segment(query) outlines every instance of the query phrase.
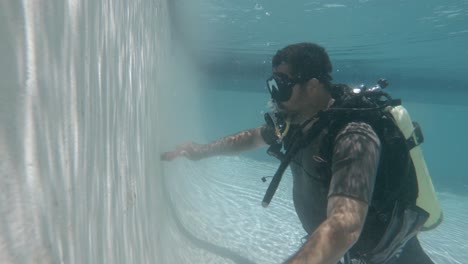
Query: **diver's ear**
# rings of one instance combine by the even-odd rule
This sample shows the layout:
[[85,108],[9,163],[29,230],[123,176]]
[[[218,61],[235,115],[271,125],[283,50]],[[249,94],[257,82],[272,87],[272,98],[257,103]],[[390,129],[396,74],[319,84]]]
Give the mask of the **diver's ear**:
[[320,82],[319,81],[317,78],[311,78],[307,83],[307,90],[311,92],[315,90],[318,86],[319,87]]

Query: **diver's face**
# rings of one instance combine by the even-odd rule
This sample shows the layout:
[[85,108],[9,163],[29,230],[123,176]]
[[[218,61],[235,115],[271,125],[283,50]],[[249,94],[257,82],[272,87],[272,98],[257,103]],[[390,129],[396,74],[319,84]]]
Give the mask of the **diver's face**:
[[300,123],[314,115],[318,111],[326,107],[330,99],[322,84],[321,84],[317,78],[312,78],[303,83],[297,83],[292,77],[289,64],[283,63],[274,70],[273,77],[267,80],[267,85],[273,100],[276,104],[278,110],[286,114],[291,123]]
[[[291,89],[289,99],[282,101],[276,100],[276,103],[280,111],[286,112],[290,118],[294,121],[295,117],[299,114],[303,105],[304,98],[305,94],[305,89],[298,83],[293,83],[290,88]],[[278,73],[286,75],[291,79],[292,79],[290,68],[288,64],[283,63],[275,69],[274,73]]]

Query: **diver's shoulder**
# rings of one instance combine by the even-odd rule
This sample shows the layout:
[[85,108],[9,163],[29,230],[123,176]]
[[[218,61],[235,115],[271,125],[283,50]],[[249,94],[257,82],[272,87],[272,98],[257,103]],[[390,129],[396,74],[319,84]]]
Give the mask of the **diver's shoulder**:
[[379,142],[379,139],[377,134],[373,128],[369,123],[361,121],[351,121],[346,124],[341,128],[337,134],[336,138],[338,138],[349,135],[353,135],[357,134],[369,137],[369,138],[375,140],[373,141]]
[[349,122],[348,122],[342,127],[341,132],[356,131],[361,131],[374,132],[374,130],[371,125],[367,122],[361,121],[351,121]]

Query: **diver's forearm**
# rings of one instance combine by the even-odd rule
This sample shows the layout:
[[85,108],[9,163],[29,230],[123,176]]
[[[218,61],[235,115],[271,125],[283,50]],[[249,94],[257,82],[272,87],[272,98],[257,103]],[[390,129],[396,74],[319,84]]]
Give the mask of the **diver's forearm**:
[[215,141],[208,144],[202,145],[200,147],[201,154],[205,157],[220,155],[229,155],[238,153],[244,151],[250,150],[260,146],[264,144],[263,140],[260,134],[260,128],[254,128],[252,129],[246,130],[220,139]]
[[357,238],[356,234],[347,232],[346,228],[340,227],[340,224],[336,222],[336,219],[329,218],[321,224],[313,234],[309,237],[307,241],[296,254],[287,261],[286,264],[336,264],[353,244]]

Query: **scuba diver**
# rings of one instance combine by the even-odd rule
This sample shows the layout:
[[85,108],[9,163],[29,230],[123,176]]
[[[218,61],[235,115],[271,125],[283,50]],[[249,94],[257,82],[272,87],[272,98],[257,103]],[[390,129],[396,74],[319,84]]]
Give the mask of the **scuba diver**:
[[273,74],[267,81],[267,87],[270,94],[272,111],[265,115],[265,124],[215,141],[208,144],[187,143],[179,145],[175,150],[163,153],[160,159],[169,161],[182,156],[194,161],[217,155],[230,155],[269,144],[268,153],[278,158],[282,162],[272,180],[261,205],[265,207],[269,205],[286,168],[290,166],[293,177],[293,199],[296,212],[307,234],[306,240],[298,251],[284,262],[289,264],[304,263],[388,264],[398,263],[425,264],[433,262],[423,250],[417,236],[419,232],[435,228],[442,220],[442,213],[419,145],[423,142],[423,135],[417,123],[412,122],[400,100],[392,98],[383,90],[389,83],[382,79],[373,87],[352,88],[343,84],[332,84],[332,65],[325,48],[313,43],[297,43],[279,50],[273,58],[272,63]]

